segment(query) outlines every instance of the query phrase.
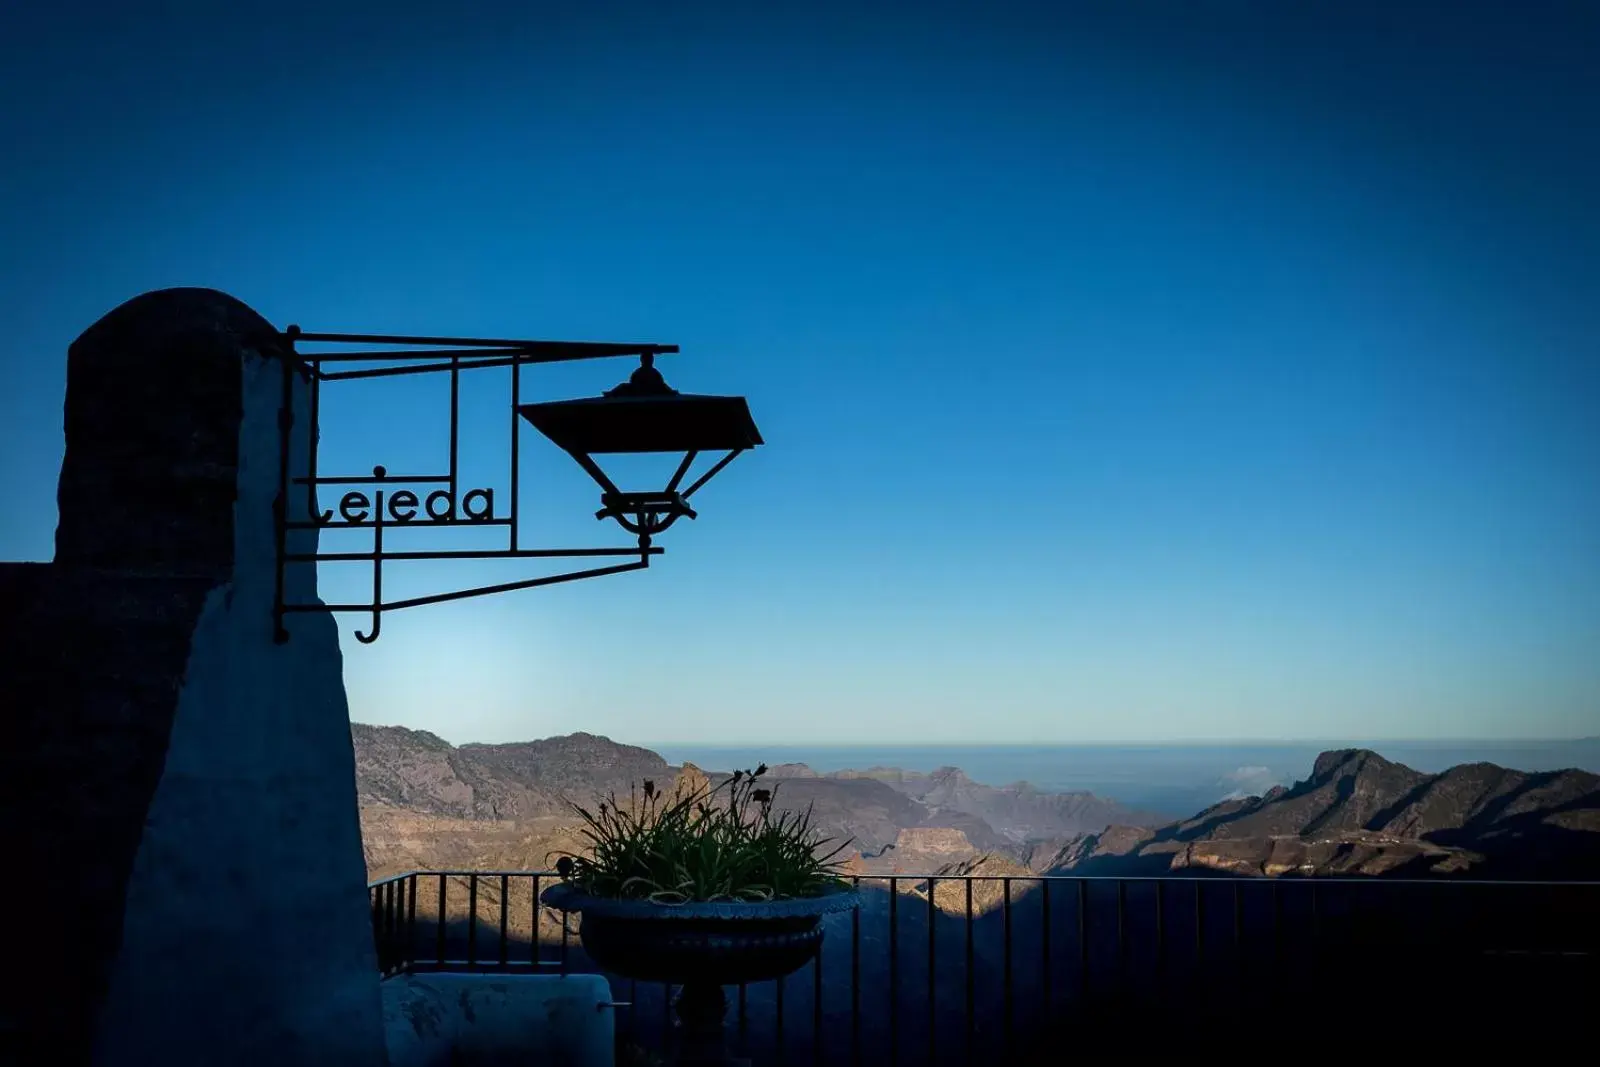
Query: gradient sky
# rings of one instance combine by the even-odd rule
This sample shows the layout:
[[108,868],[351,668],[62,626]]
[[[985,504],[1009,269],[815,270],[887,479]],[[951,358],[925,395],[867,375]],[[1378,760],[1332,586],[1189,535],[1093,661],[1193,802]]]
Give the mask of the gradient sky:
[[[584,729],[632,740],[808,743],[1569,736],[1600,732],[1600,42],[1593,4],[977,4],[855,5],[353,5],[325,3],[19,6],[0,29],[0,310],[4,310],[0,557],[50,558],[66,346],[101,314],[142,290],[209,285],[305,329],[670,342],[684,347],[661,366],[680,389],[746,394],[769,444],[709,484],[650,572],[389,615],[377,645],[358,646],[342,619],[353,717],[430,729],[453,741],[522,739]],[[346,385],[324,413],[325,471],[443,457],[445,406],[439,390]],[[531,434],[524,445],[526,544],[627,543],[592,521],[597,495],[585,475]],[[466,392],[468,481],[504,484],[504,378]],[[622,362],[529,372],[524,393],[557,398],[595,393],[628,373]],[[395,581],[395,595],[525,576],[525,566],[421,568]],[[326,595],[360,594],[365,575],[323,567]]]

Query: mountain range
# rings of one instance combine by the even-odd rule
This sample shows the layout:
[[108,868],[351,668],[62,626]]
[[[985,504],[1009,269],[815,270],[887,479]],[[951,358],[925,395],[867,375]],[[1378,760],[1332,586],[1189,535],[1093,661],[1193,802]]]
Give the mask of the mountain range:
[[[849,870],[862,875],[951,873],[1128,875],[1179,874],[1456,876],[1538,878],[1600,877],[1600,776],[1579,769],[1527,774],[1484,763],[1460,765],[1438,774],[1424,774],[1365,749],[1323,752],[1303,782],[1221,802],[1176,822],[1086,792],[1048,793],[1023,782],[997,787],[975,782],[955,766],[926,773],[886,767],[820,773],[800,763],[772,767],[778,807],[812,810],[815,824],[834,841],[848,841]],[[369,872],[375,877],[418,868],[533,869],[547,866],[551,853],[580,845],[570,804],[629,789],[648,779],[664,787],[686,774],[715,781],[734,768],[704,772],[690,764],[673,766],[655,752],[586,733],[513,744],[450,744],[427,731],[357,724],[352,729]]]
[[1036,867],[1062,873],[1132,875],[1172,872],[1250,875],[1452,875],[1531,879],[1600,878],[1600,776],[1581,770],[1526,773],[1486,763],[1462,764],[1436,774],[1424,774],[1367,750],[1338,750],[1319,755],[1308,778],[1290,787],[1275,787],[1263,795],[1226,800],[1187,819],[1156,828],[1113,827],[1067,841]]

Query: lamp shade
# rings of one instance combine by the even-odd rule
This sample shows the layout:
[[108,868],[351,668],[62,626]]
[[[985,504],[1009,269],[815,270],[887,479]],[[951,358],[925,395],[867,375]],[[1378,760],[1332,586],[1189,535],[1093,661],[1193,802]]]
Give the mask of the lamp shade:
[[763,443],[744,397],[671,393],[609,396],[523,405],[517,411],[561,449],[577,454],[732,451],[748,449]]

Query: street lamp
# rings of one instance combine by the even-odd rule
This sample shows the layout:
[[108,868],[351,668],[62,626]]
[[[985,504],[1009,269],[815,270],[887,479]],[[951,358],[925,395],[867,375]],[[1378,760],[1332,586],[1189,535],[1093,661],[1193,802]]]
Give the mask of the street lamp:
[[[598,397],[522,405],[517,411],[557,446],[569,453],[603,490],[597,519],[612,518],[638,538],[641,549],[650,547],[653,535],[667,529],[680,517],[697,518],[688,501],[695,492],[742,453],[763,443],[743,397],[685,394],[669,387],[654,365],[654,355],[646,352],[628,380]],[[664,490],[623,492],[594,459],[597,454],[685,453]],[[725,453],[707,472],[680,492],[679,486],[699,454],[710,452]]]

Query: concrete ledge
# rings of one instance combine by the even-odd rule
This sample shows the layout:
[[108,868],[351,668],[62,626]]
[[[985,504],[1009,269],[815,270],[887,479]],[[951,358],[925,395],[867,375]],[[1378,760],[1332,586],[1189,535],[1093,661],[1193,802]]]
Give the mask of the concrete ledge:
[[607,980],[594,974],[569,976],[432,973],[397,977],[383,983],[384,1016],[390,1067],[474,1067],[478,1065],[518,1063],[545,1067],[614,1067],[614,1009],[606,1006],[613,999]]

